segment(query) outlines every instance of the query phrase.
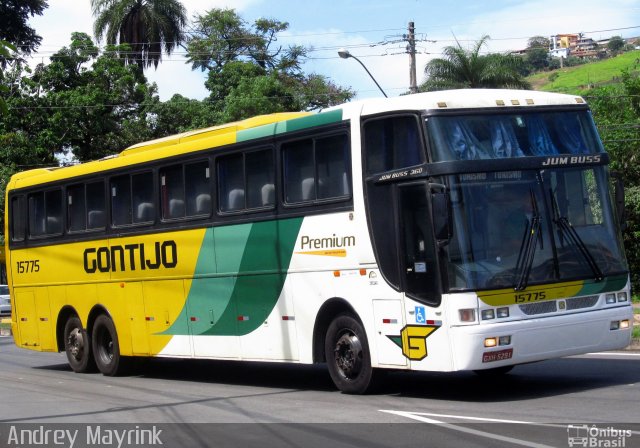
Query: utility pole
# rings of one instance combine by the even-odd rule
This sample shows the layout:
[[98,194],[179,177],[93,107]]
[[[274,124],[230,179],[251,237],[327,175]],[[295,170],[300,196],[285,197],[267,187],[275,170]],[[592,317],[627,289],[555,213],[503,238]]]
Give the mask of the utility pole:
[[410,21],[408,27],[408,40],[407,51],[410,57],[410,92],[413,94],[418,92],[416,72],[416,54],[415,33],[415,29],[414,22]]

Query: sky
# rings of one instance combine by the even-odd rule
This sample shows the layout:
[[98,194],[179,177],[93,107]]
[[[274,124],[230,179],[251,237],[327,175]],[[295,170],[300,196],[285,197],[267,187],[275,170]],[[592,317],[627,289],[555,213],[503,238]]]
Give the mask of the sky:
[[[440,56],[444,47],[456,44],[456,40],[464,47],[471,46],[484,35],[491,36],[486,52],[500,52],[526,48],[529,37],[581,32],[596,40],[618,35],[626,38],[640,35],[640,3],[636,0],[458,0],[448,1],[408,0],[342,0],[338,2],[322,0],[183,0],[189,18],[213,8],[234,8],[249,24],[259,18],[272,18],[289,23],[289,29],[280,35],[277,44],[284,46],[296,44],[310,47],[309,58],[303,66],[305,72],[324,75],[340,86],[353,88],[359,98],[379,97],[381,93],[360,65],[353,59],[340,59],[337,50],[344,47],[362,61],[389,96],[396,96],[409,91],[409,59],[403,39],[410,21],[415,23],[417,46],[417,79],[422,82],[424,65],[432,58]],[[32,56],[32,63],[48,62],[49,56],[70,43],[71,32],[85,32],[92,36],[93,19],[89,0],[48,0],[49,6],[42,15],[31,19],[30,24],[43,39],[37,53]],[[189,98],[202,99],[209,95],[204,85],[205,75],[185,64],[184,50],[178,49],[169,56],[165,55],[157,69],[151,68],[144,70],[148,80],[157,83],[161,100],[167,100],[177,93]]]

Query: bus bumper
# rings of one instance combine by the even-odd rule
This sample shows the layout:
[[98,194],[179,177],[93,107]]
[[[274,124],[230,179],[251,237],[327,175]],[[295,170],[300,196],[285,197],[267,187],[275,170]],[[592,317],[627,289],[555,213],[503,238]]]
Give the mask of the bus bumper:
[[[454,370],[480,370],[537,361],[565,356],[625,348],[630,342],[633,323],[633,313],[631,305],[617,308],[601,309],[596,311],[510,322],[453,327],[451,330]],[[627,320],[627,328],[615,328],[617,323]],[[497,345],[493,347],[485,347],[486,339],[490,345],[494,337]]]

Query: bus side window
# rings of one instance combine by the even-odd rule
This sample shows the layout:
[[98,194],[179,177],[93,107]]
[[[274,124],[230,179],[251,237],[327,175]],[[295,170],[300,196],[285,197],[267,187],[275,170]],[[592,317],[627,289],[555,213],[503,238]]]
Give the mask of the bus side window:
[[29,232],[30,236],[56,235],[62,233],[62,191],[59,189],[35,193],[29,195]]
[[25,196],[21,195],[11,199],[11,219],[10,223],[11,227],[11,239],[16,242],[25,240],[25,217],[26,213],[25,206]]
[[349,197],[351,193],[349,147],[349,138],[347,134],[342,134],[325,137],[319,137],[286,143],[282,145],[283,154],[285,189],[285,199],[287,203],[312,202],[317,200],[336,199]]
[[112,225],[117,226],[131,224],[131,189],[129,177],[128,175],[114,177],[111,181]]
[[174,165],[169,167],[163,168],[160,172],[161,206],[162,218],[166,219],[185,218],[184,186],[183,165]]
[[68,228],[69,232],[86,230],[86,213],[85,209],[86,205],[85,186],[84,184],[79,184],[75,185],[67,186],[67,208]]
[[245,161],[246,188],[247,190],[247,208],[272,207],[275,205],[274,166],[272,150],[256,151],[246,154]]
[[229,156],[218,159],[218,183],[220,210],[221,212],[237,211],[245,208],[245,196],[243,175],[243,154]]
[[273,149],[267,149],[247,152],[243,154],[224,157],[218,161],[218,180],[220,200],[220,211],[225,212],[236,211],[246,209],[271,208],[275,206],[275,183],[273,153]]
[[140,223],[151,222],[155,220],[155,209],[153,197],[153,173],[151,171],[132,175],[131,178],[133,198],[133,208],[136,212],[133,221],[135,223]]
[[347,175],[349,162],[348,145],[348,136],[345,134],[324,138],[316,140],[315,151],[317,170],[318,183],[317,190],[318,199],[338,198],[351,195],[351,186]]
[[313,143],[313,139],[300,140],[302,141],[289,142],[282,145],[284,172],[285,196],[285,202],[290,203],[297,203],[314,200],[316,196],[315,189],[315,171],[314,166]]
[[86,186],[86,198],[87,220],[87,230],[105,228],[106,224],[106,215],[105,190],[104,181],[99,181],[95,182],[89,183]]
[[368,120],[364,126],[364,144],[367,175],[418,165],[424,162],[418,120],[415,115],[390,117]]
[[211,195],[210,174],[209,161],[205,160],[200,162],[185,165],[185,192],[186,212],[187,216],[210,215],[211,211]]

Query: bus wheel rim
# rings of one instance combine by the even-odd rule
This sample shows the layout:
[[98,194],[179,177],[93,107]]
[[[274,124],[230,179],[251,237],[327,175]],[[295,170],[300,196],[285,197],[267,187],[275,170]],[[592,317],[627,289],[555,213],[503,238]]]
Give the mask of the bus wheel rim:
[[84,352],[84,347],[85,341],[82,332],[79,328],[75,328],[69,333],[68,340],[68,345],[70,354],[76,359],[81,359]]
[[362,368],[362,360],[363,354],[362,345],[358,337],[351,331],[346,332],[337,340],[334,352],[336,365],[342,376],[347,379],[352,379],[357,377]]

